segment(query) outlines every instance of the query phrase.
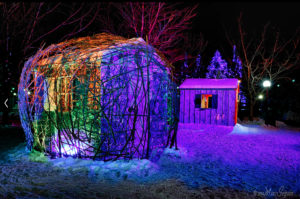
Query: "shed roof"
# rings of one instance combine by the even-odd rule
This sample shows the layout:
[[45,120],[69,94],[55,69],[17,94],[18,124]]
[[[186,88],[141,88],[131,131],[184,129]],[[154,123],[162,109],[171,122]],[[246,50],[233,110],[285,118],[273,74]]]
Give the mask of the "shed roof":
[[181,84],[179,88],[182,89],[195,89],[193,88],[202,89],[211,89],[215,88],[217,89],[222,88],[220,89],[230,88],[234,89],[238,87],[238,79],[210,79],[200,78],[194,79],[190,78],[192,79],[185,79],[183,83]]

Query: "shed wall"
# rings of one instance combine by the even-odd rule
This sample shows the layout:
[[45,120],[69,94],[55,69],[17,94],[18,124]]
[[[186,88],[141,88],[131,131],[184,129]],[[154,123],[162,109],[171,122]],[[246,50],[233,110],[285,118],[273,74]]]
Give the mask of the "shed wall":
[[[237,89],[180,89],[180,123],[195,123],[202,124],[223,125],[234,126],[236,122],[235,117],[237,113],[236,110],[236,100],[237,94],[236,96]],[[196,94],[208,94],[217,95],[217,108],[206,108],[208,109],[195,108],[195,98]]]

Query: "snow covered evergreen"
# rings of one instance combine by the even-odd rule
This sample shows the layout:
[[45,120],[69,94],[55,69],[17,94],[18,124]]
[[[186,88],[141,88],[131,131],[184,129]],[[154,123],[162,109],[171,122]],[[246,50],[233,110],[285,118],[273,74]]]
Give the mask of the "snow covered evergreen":
[[242,77],[242,63],[236,51],[236,47],[234,44],[233,49],[233,51],[232,66],[228,66],[227,62],[223,59],[222,58],[221,53],[217,50],[214,55],[214,56],[211,61],[210,64],[207,69],[208,69],[208,71],[206,75],[206,78],[213,78],[217,79],[228,78],[234,78],[241,79]]
[[222,57],[219,51],[217,50],[214,55],[214,56],[211,61],[209,66],[208,67],[208,71],[206,74],[206,78],[210,78],[219,79],[227,78],[230,74],[229,69],[227,63]]

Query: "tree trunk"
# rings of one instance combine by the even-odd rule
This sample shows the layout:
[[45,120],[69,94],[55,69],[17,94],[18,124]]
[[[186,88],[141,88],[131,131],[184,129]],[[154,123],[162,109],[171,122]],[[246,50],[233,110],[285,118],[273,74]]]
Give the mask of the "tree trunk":
[[249,120],[252,121],[253,121],[254,115],[254,109],[255,101],[251,100],[250,101],[250,106],[249,104],[250,108],[249,112],[250,110],[249,115]]

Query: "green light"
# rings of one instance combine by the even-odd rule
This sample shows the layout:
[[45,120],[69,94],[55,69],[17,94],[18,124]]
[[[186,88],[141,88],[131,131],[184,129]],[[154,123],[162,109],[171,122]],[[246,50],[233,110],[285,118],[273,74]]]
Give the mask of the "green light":
[[13,91],[15,88],[12,88]]
[[280,84],[277,84],[277,87],[280,87]]
[[14,96],[16,96],[16,93],[13,93]]
[[295,79],[292,79],[293,84],[295,81]]

